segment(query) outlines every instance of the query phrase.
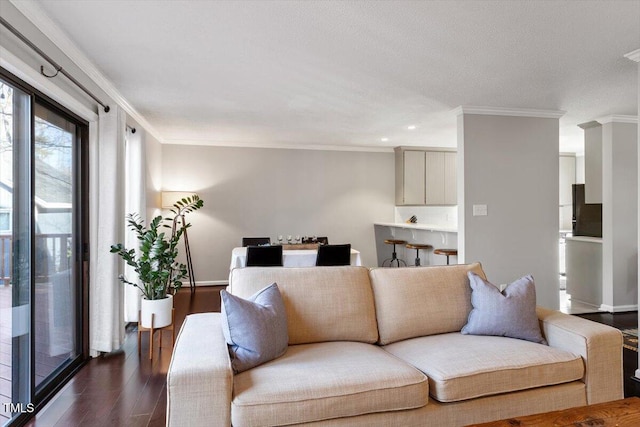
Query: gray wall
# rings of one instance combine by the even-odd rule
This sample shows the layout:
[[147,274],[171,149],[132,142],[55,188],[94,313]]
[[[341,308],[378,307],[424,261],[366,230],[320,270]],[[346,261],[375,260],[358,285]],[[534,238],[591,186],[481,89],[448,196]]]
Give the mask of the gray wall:
[[[558,202],[559,192],[558,119],[464,114],[458,116],[459,136],[458,146],[459,212],[459,249],[465,262],[481,261],[490,281],[496,284],[509,283],[526,274],[532,274],[535,278],[538,304],[555,309],[559,308],[558,225]],[[487,204],[488,216],[472,216],[473,204]]]
[[196,191],[206,203],[204,209],[188,215],[193,227],[189,230],[189,240],[194,263],[195,277],[198,282],[223,281],[228,279],[231,249],[240,245],[242,236],[268,236],[274,239],[279,235],[307,235],[328,236],[330,243],[349,243],[361,252],[363,264],[369,266],[377,265],[373,222],[392,222],[394,218],[394,154],[390,153],[217,147],[174,145],[162,145],[163,191]]
[[602,124],[602,172],[603,234],[603,291],[602,308],[612,312],[634,310],[637,306],[637,288],[638,272],[637,268],[638,242],[637,206],[638,200],[638,167],[637,124],[614,122]]

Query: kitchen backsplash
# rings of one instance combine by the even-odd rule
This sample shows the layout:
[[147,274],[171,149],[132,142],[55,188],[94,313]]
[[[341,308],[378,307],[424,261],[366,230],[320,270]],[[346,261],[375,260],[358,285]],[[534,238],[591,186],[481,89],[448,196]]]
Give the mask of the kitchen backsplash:
[[422,224],[431,224],[453,226],[457,226],[458,214],[458,206],[395,206],[395,222],[402,223],[404,222],[414,214],[417,218],[417,223]]

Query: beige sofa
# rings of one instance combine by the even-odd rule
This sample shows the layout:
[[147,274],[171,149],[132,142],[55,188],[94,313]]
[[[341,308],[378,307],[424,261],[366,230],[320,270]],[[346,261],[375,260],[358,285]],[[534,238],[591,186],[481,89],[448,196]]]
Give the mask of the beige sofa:
[[171,426],[262,426],[308,424],[322,426],[456,426],[607,401],[622,398],[622,337],[617,329],[543,308],[538,310],[541,328],[549,346],[512,338],[463,335],[459,332],[466,323],[471,307],[467,270],[485,276],[479,264],[451,266],[370,270],[364,267],[248,268],[232,270],[229,291],[244,298],[276,281],[283,296],[288,316],[289,348],[282,357],[234,376],[222,331],[219,313],[196,314],[188,316],[177,338],[167,378],[167,424]]

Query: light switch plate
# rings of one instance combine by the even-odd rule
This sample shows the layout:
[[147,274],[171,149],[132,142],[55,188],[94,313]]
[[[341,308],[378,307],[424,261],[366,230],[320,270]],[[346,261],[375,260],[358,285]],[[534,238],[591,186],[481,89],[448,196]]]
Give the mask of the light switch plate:
[[473,205],[473,216],[487,216],[488,214],[487,205],[485,204],[480,204],[478,205]]

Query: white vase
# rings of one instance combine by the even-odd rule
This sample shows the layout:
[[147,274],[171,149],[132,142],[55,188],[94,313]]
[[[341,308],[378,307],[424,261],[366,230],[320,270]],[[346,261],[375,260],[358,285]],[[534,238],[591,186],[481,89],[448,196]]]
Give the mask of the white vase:
[[[153,327],[155,329],[164,327],[170,325],[172,322],[172,317],[173,299],[172,295],[167,295],[167,298],[162,299],[150,300],[143,298],[141,301],[141,326],[147,328]],[[153,315],[153,325],[152,322],[152,313]]]

